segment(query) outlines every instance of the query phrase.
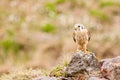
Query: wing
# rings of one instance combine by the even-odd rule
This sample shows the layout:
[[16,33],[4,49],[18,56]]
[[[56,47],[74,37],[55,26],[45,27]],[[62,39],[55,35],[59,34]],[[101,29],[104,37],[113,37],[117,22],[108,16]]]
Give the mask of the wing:
[[75,30],[73,33],[73,38],[74,42],[76,42],[75,35]]
[[89,31],[87,32],[88,36],[88,41],[90,41],[91,35]]

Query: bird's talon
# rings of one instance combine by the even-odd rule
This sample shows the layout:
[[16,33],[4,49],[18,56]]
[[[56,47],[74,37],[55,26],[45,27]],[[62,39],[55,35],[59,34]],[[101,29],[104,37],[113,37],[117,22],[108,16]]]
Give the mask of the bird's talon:
[[82,52],[82,51],[77,49],[77,52]]
[[92,53],[90,51],[86,51],[87,55],[88,54]]

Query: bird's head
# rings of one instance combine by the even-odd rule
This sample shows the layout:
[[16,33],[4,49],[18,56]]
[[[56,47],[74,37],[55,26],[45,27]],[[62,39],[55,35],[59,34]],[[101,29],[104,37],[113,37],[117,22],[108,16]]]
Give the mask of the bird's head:
[[75,30],[81,31],[82,29],[86,29],[85,28],[83,24],[75,24],[74,29]]

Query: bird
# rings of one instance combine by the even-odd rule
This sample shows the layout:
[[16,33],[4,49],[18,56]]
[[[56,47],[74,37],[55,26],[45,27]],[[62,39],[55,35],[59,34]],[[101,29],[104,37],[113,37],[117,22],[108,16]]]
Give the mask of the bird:
[[75,24],[73,34],[73,39],[74,41],[77,45],[77,51],[81,51],[86,53],[90,53],[89,52],[87,49],[87,45],[90,40],[90,36],[91,38],[90,33],[86,28],[85,28],[83,24]]

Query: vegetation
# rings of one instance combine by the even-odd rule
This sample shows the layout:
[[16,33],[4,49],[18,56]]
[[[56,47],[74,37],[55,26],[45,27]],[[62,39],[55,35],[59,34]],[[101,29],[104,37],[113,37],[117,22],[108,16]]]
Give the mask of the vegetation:
[[56,2],[54,3],[59,4],[63,3],[67,0],[56,0]]
[[100,1],[100,5],[101,7],[114,6],[120,6],[120,3],[116,2],[109,0],[111,1]]
[[55,27],[51,24],[47,23],[49,24],[45,24],[42,28],[41,26],[41,31],[49,33],[51,33],[55,32]]
[[63,65],[59,65],[54,68],[56,69],[54,69],[50,72],[50,76],[54,76],[57,77],[61,76],[65,76],[65,70],[68,65],[68,62],[65,61]]

